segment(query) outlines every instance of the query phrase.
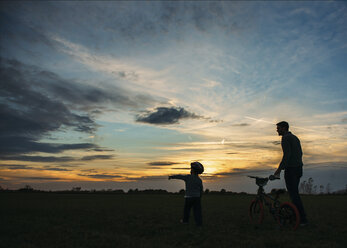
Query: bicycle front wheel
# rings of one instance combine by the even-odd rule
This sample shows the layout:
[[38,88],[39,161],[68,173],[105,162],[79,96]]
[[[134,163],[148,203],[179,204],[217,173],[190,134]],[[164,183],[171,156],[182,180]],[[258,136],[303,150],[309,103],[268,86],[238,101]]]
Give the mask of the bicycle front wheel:
[[264,216],[264,210],[262,201],[258,199],[256,199],[252,201],[249,208],[249,213],[250,219],[253,224],[261,224],[263,220]]
[[298,228],[300,221],[300,216],[298,211],[295,205],[289,202],[286,202],[282,203],[279,209],[277,217],[278,221],[279,225],[280,223],[281,228],[288,229],[296,230]]

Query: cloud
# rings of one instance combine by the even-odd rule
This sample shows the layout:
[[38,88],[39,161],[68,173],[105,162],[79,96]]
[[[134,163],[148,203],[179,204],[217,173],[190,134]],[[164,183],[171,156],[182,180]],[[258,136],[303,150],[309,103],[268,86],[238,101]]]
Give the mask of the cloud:
[[180,163],[165,161],[157,161],[148,163],[150,166],[169,166],[177,164],[178,164]]
[[260,168],[233,168],[231,171],[221,172],[211,175],[214,177],[225,177],[237,175],[241,175],[255,173],[259,174],[260,173],[264,173],[266,172],[270,174],[270,173],[274,172],[274,169],[270,167],[263,166]]
[[16,176],[11,178],[22,179],[27,180],[42,181],[47,181],[45,180],[51,181],[64,180],[64,178],[54,177],[26,177]]
[[55,171],[73,171],[68,169],[56,167],[48,167],[46,166],[42,169],[39,170]]
[[162,179],[167,180],[168,178],[168,176],[143,176],[141,177],[127,177],[128,180],[140,181],[144,181],[159,180],[164,180]]
[[[239,30],[247,21],[241,22],[237,20],[238,13],[243,13],[238,4],[218,2],[217,3],[201,2],[165,2],[130,2],[104,3],[92,2],[87,5],[82,5],[76,2],[67,4],[62,3],[56,4],[48,4],[44,6],[46,7],[17,5],[16,14],[26,16],[28,11],[34,16],[33,20],[37,26],[47,29],[55,29],[62,33],[70,33],[79,28],[81,35],[85,36],[89,27],[91,37],[98,35],[103,35],[107,31],[111,37],[118,37],[133,42],[141,38],[151,39],[158,38],[158,35],[173,35],[177,38],[181,37],[185,30],[191,30],[192,28],[199,32],[207,32],[211,29],[216,28],[222,29],[225,32],[231,32]],[[100,16],[105,16],[107,20],[100,19]],[[59,28],[54,24],[59,23]],[[47,13],[51,13],[48,18]]]
[[16,155],[8,155],[4,156],[0,156],[1,159],[6,160],[28,161],[31,162],[46,162],[51,163],[58,162],[62,162],[83,161],[89,161],[94,160],[101,159],[105,160],[113,158],[113,155],[97,155],[85,156],[81,158],[68,156],[63,156],[59,157],[55,156],[36,156]]
[[113,155],[92,155],[90,156],[86,156],[82,157],[81,161],[82,160],[83,161],[87,161],[101,159],[105,160],[113,158]]
[[108,106],[111,110],[124,109],[139,109],[154,101],[151,97],[144,95],[137,95],[121,89],[117,87],[111,87],[101,88],[82,84],[61,78],[56,74],[37,67],[24,64],[16,60],[12,60],[0,58],[0,74],[2,81],[0,91],[0,97],[2,100],[0,104],[0,155],[9,155],[13,154],[22,155],[28,153],[40,152],[51,153],[60,153],[66,150],[76,150],[113,151],[91,143],[65,144],[57,144],[40,142],[40,140],[52,132],[70,129],[83,133],[94,133],[98,127],[94,119],[97,114],[101,113]]
[[25,169],[25,170],[29,169],[33,169],[33,167],[30,167],[26,165],[18,164],[0,164],[0,168],[6,168],[12,170],[20,170]]
[[243,127],[250,126],[250,124],[246,123],[241,123],[237,124],[233,124],[230,126],[239,127]]
[[175,124],[179,122],[179,120],[184,119],[200,119],[205,117],[203,117],[195,114],[188,111],[181,107],[158,107],[152,112],[148,111],[144,114],[140,115],[137,116],[136,120],[137,122],[141,122],[158,125],[164,124]]
[[[48,73],[43,73],[36,68],[27,66],[15,60],[0,59],[0,75],[2,79],[2,86],[0,89],[0,96],[3,101],[0,104],[0,117],[1,121],[0,130],[0,142],[1,154],[36,152],[38,151],[55,153],[63,150],[92,148],[97,146],[90,144],[76,144],[72,145],[40,143],[36,142],[42,137],[50,132],[59,130],[63,127],[70,127],[80,132],[93,132],[96,128],[96,124],[88,114],[82,115],[74,112],[63,102],[56,98],[51,97],[42,89],[47,89],[51,81],[44,75]],[[65,83],[61,81],[55,81],[56,85]]]
[[[25,52],[33,59],[37,58],[38,51],[42,53],[46,53],[51,51],[51,49],[54,49],[54,45],[52,41],[43,33],[41,29],[36,28],[29,24],[24,20],[15,15],[13,11],[5,12],[7,11],[1,11],[0,20],[0,24],[1,40],[0,47],[3,49],[6,47],[6,50],[2,51],[2,54],[13,53],[20,47],[24,47],[30,44],[31,50],[26,49]],[[2,5],[1,10],[4,10],[11,5]]]
[[33,167],[25,165],[15,164],[2,164],[1,163],[0,168],[6,168],[12,170],[32,170],[49,171],[71,171],[71,170],[63,168],[55,167],[45,166],[44,168],[38,167]]
[[311,10],[313,9],[307,8],[301,7],[303,8],[299,8],[295,9],[288,14],[291,15],[295,15],[302,14],[311,15],[315,15],[315,13]]
[[277,146],[281,144],[281,141],[270,141],[269,143],[274,145]]
[[[54,153],[60,153],[67,150],[89,150],[104,151],[104,149],[94,144],[90,143],[63,144],[41,142],[37,142],[34,137],[27,137],[23,135],[24,136],[11,136],[7,134],[0,136],[1,143],[0,144],[0,156],[2,155],[21,154],[37,152]],[[15,130],[9,130],[9,132],[13,132]]]
[[327,162],[313,163],[309,163],[304,165],[304,168],[309,167],[309,168],[314,167],[314,168],[327,167],[336,167],[340,168],[347,169],[347,161],[340,161],[338,162]]
[[55,165],[56,167],[65,168],[75,167],[79,167],[79,165],[73,164],[58,164],[60,165]]
[[118,175],[101,174],[86,174],[88,175],[79,174],[79,176],[87,177],[91,178],[100,179],[107,179],[122,178],[122,176]]
[[69,162],[77,160],[73,157],[67,156],[58,157],[52,156],[33,156],[19,155],[17,156],[1,156],[1,159],[4,160],[15,160],[19,161],[38,162],[46,162],[50,163],[57,162]]

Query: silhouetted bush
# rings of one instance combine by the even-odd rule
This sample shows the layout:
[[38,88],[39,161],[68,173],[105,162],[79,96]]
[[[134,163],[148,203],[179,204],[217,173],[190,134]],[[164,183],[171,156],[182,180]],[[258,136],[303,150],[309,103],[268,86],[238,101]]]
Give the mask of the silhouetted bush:
[[27,185],[23,188],[21,188],[17,191],[26,192],[32,192],[35,190],[29,185]]

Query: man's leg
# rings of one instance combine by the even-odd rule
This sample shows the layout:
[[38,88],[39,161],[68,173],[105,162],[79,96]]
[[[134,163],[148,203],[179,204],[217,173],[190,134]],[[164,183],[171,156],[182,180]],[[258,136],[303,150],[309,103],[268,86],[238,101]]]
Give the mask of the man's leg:
[[197,226],[201,226],[202,224],[202,216],[201,203],[201,199],[200,197],[196,197],[194,200],[193,210],[194,212],[195,221]]
[[287,189],[290,197],[293,203],[297,208],[299,212],[300,215],[301,223],[306,223],[307,221],[305,212],[299,192],[298,188],[300,180],[301,175],[300,170],[302,168],[290,168],[285,170],[285,180]]
[[189,221],[189,219],[191,208],[193,204],[193,202],[191,198],[185,198],[184,210],[184,214],[182,222],[184,223],[188,223]]

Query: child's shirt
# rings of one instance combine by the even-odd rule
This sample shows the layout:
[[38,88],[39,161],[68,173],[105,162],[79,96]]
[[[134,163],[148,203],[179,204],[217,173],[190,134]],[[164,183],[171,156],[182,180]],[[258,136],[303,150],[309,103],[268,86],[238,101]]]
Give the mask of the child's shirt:
[[201,194],[203,190],[203,186],[202,181],[198,175],[175,175],[170,178],[175,179],[180,179],[185,181],[186,189],[185,196],[186,198],[191,197],[201,197]]

